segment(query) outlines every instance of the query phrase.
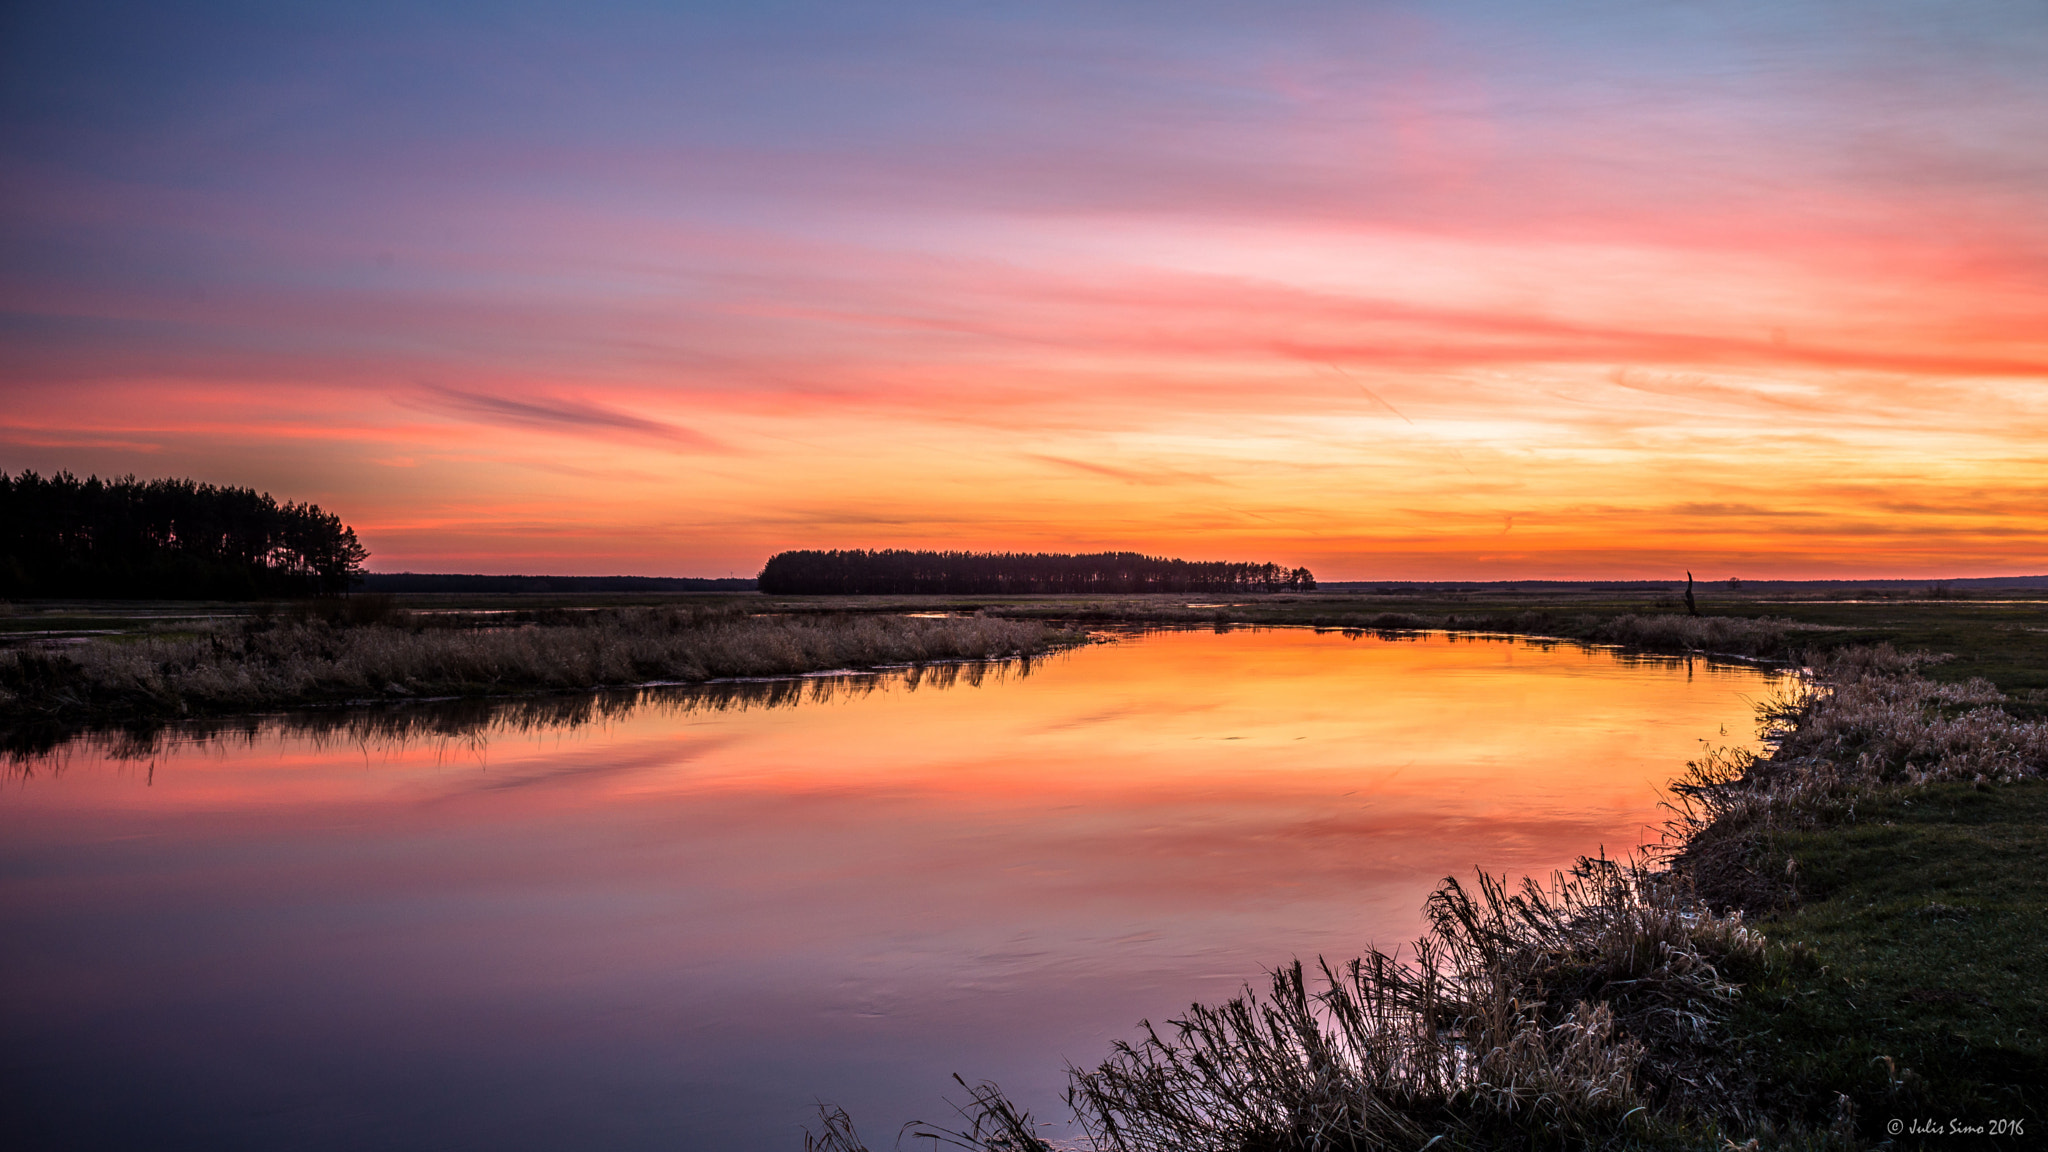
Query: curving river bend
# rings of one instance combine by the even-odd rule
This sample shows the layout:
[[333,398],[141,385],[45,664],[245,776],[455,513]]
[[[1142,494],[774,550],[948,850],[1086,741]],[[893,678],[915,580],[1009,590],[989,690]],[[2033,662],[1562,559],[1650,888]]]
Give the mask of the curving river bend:
[[1024,666],[943,669],[655,694],[635,707],[525,706],[449,722],[379,718],[259,725],[253,734],[136,748],[87,739],[13,769],[0,794],[0,1128],[17,1147],[793,1149],[819,1098],[845,1106],[878,1147],[912,1118],[946,1121],[950,1073],[995,1080],[1047,1120],[1061,1120],[1062,1062],[1093,1063],[1141,1017],[1164,1018],[1194,999],[1219,999],[1291,956],[1343,958],[1414,937],[1424,896],[1447,873],[1544,873],[1598,847],[1621,853],[1654,836],[1663,786],[1707,742],[1751,743],[1754,704],[1773,690],[1767,672],[1510,641],[1239,630],[1150,634]]

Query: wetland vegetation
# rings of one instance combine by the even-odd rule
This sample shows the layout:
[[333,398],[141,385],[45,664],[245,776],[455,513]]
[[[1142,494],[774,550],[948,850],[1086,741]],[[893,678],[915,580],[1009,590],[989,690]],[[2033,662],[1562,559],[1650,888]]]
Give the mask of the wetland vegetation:
[[17,647],[0,652],[0,723],[40,727],[232,714],[315,704],[546,692],[581,692],[656,682],[699,682],[723,678],[790,676],[826,670],[1036,655],[1084,638],[1039,622],[990,618],[928,619],[891,615],[751,615],[729,606],[700,604],[492,613],[396,611],[385,598],[358,597],[203,622],[177,621],[175,631],[93,639],[60,648]]
[[[1618,592],[1585,585],[1528,595],[1436,590],[1262,595],[1242,603],[1190,603],[1186,596],[992,597],[578,596],[357,598],[269,612],[231,607],[200,623],[87,604],[24,604],[0,625],[19,634],[116,633],[68,647],[0,651],[9,720],[198,714],[324,701],[581,689],[650,680],[783,675],[822,668],[1025,654],[1084,640],[1083,627],[1288,625],[1370,632],[1512,633],[1655,652],[1807,663],[1808,689],[1768,704],[1761,755],[1703,755],[1676,783],[1671,840],[1645,858],[1593,861],[1544,885],[1447,881],[1430,904],[1434,929],[1406,955],[1371,953],[1354,964],[1283,965],[1264,986],[1140,1031],[1099,1065],[1074,1071],[1070,1104],[1098,1149],[1326,1149],[1523,1145],[1671,1148],[1880,1146],[1892,1120],[2019,1125],[2012,1147],[2048,1127],[2048,952],[2032,934],[2048,916],[2048,602],[2039,591],[1855,598],[1717,591],[1694,617],[1678,613],[1677,588]],[[992,1085],[973,1086],[958,1131],[931,1133],[989,1150],[1036,1148],[1039,1130]],[[829,1110],[814,1148],[861,1148],[848,1117]]]

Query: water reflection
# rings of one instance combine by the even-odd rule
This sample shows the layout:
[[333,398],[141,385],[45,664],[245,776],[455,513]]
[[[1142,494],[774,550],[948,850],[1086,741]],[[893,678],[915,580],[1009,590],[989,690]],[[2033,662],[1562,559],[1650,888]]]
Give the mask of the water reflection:
[[319,748],[337,742],[361,746],[396,747],[436,741],[445,749],[483,750],[495,736],[523,736],[602,725],[644,712],[654,716],[789,707],[862,697],[878,690],[943,689],[1029,675],[1033,664],[1058,656],[933,663],[863,672],[834,672],[795,677],[726,680],[686,685],[655,685],[592,693],[505,698],[457,698],[174,722],[153,721],[84,730],[45,725],[12,730],[0,735],[0,758],[21,777],[58,771],[74,759],[152,762],[174,749],[255,745],[262,741],[302,739]]
[[991,1077],[1054,1116],[1063,1060],[1091,1061],[1138,1019],[1225,994],[1270,963],[1409,938],[1434,880],[1482,862],[1496,870],[1543,871],[1597,847],[1627,848],[1657,822],[1660,787],[1705,738],[1745,736],[1768,677],[1749,669],[1624,661],[1567,646],[1242,630],[1153,635],[1025,666],[962,666],[565,699],[272,718],[253,724],[81,740],[26,761],[0,799],[0,958],[8,973],[0,1029],[16,1126],[66,1146],[791,1148],[812,1099],[845,1103],[873,1135],[915,1116],[942,1118],[949,1073]]

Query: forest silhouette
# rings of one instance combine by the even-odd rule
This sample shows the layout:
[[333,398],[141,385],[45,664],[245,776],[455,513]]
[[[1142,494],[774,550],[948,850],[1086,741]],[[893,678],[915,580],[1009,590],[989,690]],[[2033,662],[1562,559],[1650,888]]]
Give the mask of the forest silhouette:
[[65,471],[46,478],[28,470],[15,477],[0,471],[0,597],[78,597],[176,599],[236,599],[342,593],[361,577],[367,554],[350,527],[312,503],[283,503],[253,489],[215,486],[186,479],[79,479]]
[[767,594],[978,594],[1222,593],[1237,594],[1315,589],[1315,579],[1306,567],[1288,569],[1272,563],[1202,562],[1148,556],[1130,551],[1081,554],[939,552],[903,550],[784,551],[770,558],[759,577],[758,588]]

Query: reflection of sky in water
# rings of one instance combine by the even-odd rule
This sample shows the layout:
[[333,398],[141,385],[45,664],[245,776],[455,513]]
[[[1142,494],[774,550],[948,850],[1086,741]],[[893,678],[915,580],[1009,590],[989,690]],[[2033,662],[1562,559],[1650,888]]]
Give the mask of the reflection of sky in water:
[[[0,799],[6,1108],[55,1142],[133,1146],[790,1148],[814,1098],[844,1103],[884,1147],[905,1118],[943,1119],[948,1074],[994,1078],[1053,1118],[1063,1061],[1090,1062],[1138,1019],[1225,994],[1277,961],[1411,938],[1426,890],[1447,872],[1547,870],[1595,847],[1629,848],[1658,817],[1659,788],[1707,738],[1746,739],[1762,675],[1503,642],[1385,641],[1296,631],[1161,634],[1017,669],[729,687],[707,707],[686,696],[612,714],[545,702],[505,713],[479,734],[450,719],[420,723],[407,739],[344,728],[166,745],[140,760],[83,742],[17,776]],[[581,714],[576,727],[545,723],[551,707]]]

